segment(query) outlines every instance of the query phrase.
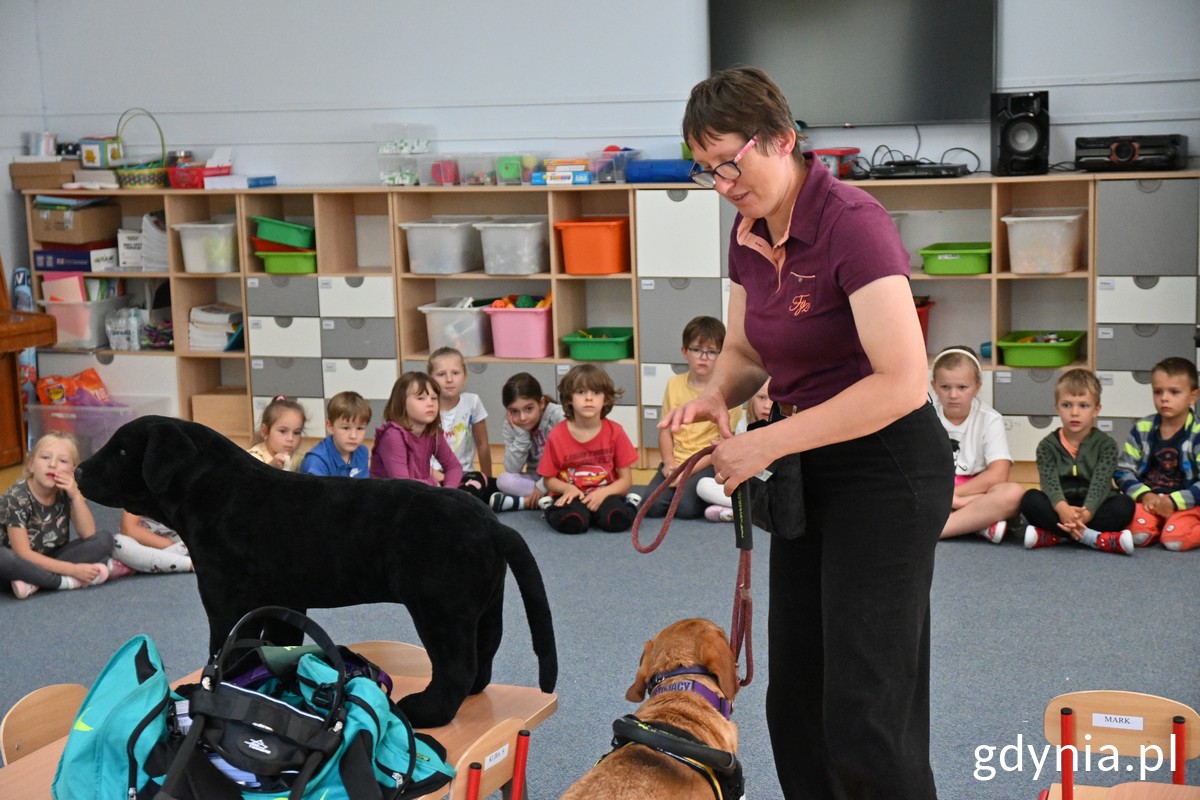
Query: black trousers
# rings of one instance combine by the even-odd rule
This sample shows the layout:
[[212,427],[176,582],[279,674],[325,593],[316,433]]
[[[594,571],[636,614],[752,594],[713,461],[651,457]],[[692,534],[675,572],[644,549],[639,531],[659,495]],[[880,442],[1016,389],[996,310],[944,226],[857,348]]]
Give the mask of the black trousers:
[[635,508],[627,502],[623,495],[612,495],[604,499],[596,512],[592,512],[581,500],[575,500],[563,506],[552,505],[545,509],[544,516],[550,527],[560,533],[573,534],[585,533],[592,526],[607,532],[622,532],[630,529],[637,512]]
[[767,691],[767,717],[778,775],[785,798],[877,798],[889,800],[927,800],[937,797],[929,759],[929,601],[935,546],[950,509],[953,489],[953,467],[948,438],[929,404],[874,434],[801,454],[807,533],[791,541],[772,536],[770,553],[769,684]]
[[[1135,502],[1125,494],[1114,494],[1103,501],[1087,527],[1100,532],[1122,531],[1129,525],[1135,512]],[[1066,533],[1057,527],[1060,520],[1048,496],[1040,490],[1030,489],[1023,495],[1020,505],[1020,512],[1028,522],[1036,527],[1062,535]],[[1082,506],[1083,499],[1067,497],[1067,501],[1073,505]]]
[[[708,505],[697,493],[696,488],[700,480],[705,477],[715,478],[715,470],[711,465],[692,473],[681,489],[677,488],[666,488],[656,501],[647,509],[646,516],[653,518],[664,517],[677,490],[683,493],[676,511],[676,516],[681,519],[696,519],[702,517]],[[648,496],[665,480],[661,463],[648,486]]]

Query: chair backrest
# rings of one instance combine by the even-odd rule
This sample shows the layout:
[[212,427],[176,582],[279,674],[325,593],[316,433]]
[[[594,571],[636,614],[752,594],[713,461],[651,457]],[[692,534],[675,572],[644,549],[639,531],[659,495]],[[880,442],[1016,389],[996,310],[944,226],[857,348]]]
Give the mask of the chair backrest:
[[[1110,748],[1120,755],[1154,760],[1159,757],[1163,766],[1174,771],[1175,783],[1182,783],[1185,761],[1200,756],[1200,714],[1186,704],[1163,697],[1135,692],[1102,690],[1074,692],[1055,697],[1047,705],[1044,717],[1044,732],[1049,743],[1057,745],[1073,745],[1080,753],[1088,746],[1094,754],[1102,748]],[[1175,763],[1169,762],[1174,754]]]
[[18,700],[0,722],[0,752],[6,765],[68,734],[87,692],[87,688],[83,685],[71,683],[49,685],[33,691]]
[[432,676],[432,667],[427,652],[419,646],[401,642],[375,640],[349,645],[350,649],[366,658],[393,676],[425,678]]

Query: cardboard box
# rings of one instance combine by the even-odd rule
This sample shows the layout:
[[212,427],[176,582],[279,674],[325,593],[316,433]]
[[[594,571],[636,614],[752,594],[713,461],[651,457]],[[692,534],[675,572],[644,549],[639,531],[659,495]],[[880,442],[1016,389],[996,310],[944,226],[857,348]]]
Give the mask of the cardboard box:
[[13,190],[18,191],[29,189],[60,189],[66,183],[71,182],[74,178],[74,172],[79,166],[80,162],[76,159],[66,159],[61,161],[17,162],[11,163],[9,169]]
[[34,270],[45,271],[86,272],[105,272],[116,271],[118,267],[117,247],[113,246],[87,250],[34,250]]
[[208,392],[192,395],[192,421],[207,426],[227,436],[245,434],[251,421],[251,405],[247,388],[235,386],[225,387],[216,387]]
[[69,244],[84,244],[97,241],[115,239],[121,226],[122,216],[120,205],[104,204],[69,210],[33,209],[30,221],[33,241]]

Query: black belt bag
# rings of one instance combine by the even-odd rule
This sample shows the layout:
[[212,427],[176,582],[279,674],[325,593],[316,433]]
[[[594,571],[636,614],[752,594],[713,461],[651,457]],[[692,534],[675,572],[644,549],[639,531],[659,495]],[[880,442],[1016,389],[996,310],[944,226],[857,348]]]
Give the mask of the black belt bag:
[[[797,453],[784,456],[771,463],[765,470],[749,480],[751,499],[751,521],[755,526],[784,539],[795,539],[805,535],[806,521],[801,463],[801,455]],[[759,421],[748,426],[748,431],[784,419],[775,404],[772,408],[770,421]]]

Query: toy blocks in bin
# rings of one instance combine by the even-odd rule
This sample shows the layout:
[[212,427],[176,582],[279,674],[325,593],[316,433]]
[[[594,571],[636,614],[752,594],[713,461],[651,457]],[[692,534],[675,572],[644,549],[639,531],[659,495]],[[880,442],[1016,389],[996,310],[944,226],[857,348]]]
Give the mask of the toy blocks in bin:
[[537,155],[530,153],[504,153],[496,156],[495,162],[496,182],[500,185],[509,185],[532,184],[532,175],[540,166],[541,160]]
[[570,358],[581,361],[607,361],[631,358],[633,354],[633,329],[629,327],[593,327],[579,330],[560,339],[568,345]]
[[532,308],[499,308],[490,306],[483,309],[490,319],[494,353],[499,358],[525,359],[550,357],[553,353],[550,307]]
[[425,315],[430,352],[443,347],[452,347],[459,350],[467,358],[491,353],[493,349],[492,331],[489,319],[483,308],[492,302],[491,298],[478,300],[472,298],[452,297],[417,307]]
[[1021,330],[1011,332],[1000,338],[996,344],[1000,354],[1000,360],[1003,365],[1014,367],[1060,367],[1068,365],[1077,360],[1081,341],[1084,331],[1049,331]]
[[561,238],[564,269],[568,274],[611,274],[631,271],[630,236],[629,216],[586,216],[578,218],[556,222],[555,227]]
[[419,185],[425,186],[458,185],[460,178],[459,162],[455,156],[425,153],[414,156],[417,172],[417,180]]

